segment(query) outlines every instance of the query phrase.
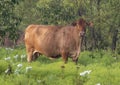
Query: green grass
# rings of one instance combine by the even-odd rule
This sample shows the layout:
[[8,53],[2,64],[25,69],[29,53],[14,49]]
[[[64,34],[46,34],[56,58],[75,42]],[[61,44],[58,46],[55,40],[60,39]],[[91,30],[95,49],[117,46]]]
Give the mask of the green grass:
[[[77,67],[74,62],[73,63],[71,59],[70,58],[67,64],[65,64],[65,68],[62,68],[63,62],[62,58],[61,58],[54,60],[50,60],[46,57],[45,56],[41,56],[35,61],[31,63],[29,63],[26,61],[26,57],[22,59],[21,60],[21,55],[26,55],[25,49],[21,48],[18,48],[11,51],[10,49],[9,51],[4,48],[0,48],[0,84],[5,85],[95,85],[99,83],[101,84],[99,85],[120,85],[120,55],[114,54],[113,54],[109,51],[102,50],[98,51],[88,52],[90,51],[81,52],[79,59]],[[5,71],[8,67],[8,65],[11,65],[12,69],[12,73],[9,75],[5,73]],[[80,76],[80,72],[81,73],[88,70],[91,70],[90,74],[87,74],[83,76]],[[30,67],[29,66],[33,68],[31,69],[26,72],[26,67]],[[16,60],[13,56],[18,55],[18,57]],[[22,64],[22,67],[17,67],[18,64]],[[4,59],[8,57],[10,57],[10,60],[6,60]],[[19,72],[14,72],[17,70]]]

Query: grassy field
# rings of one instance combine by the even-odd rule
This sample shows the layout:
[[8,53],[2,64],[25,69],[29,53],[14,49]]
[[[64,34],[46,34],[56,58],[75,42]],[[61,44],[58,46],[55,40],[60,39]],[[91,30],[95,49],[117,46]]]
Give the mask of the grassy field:
[[[50,60],[44,56],[40,56],[37,60],[31,63],[28,63],[26,60],[26,52],[24,48],[11,49],[7,48],[0,48],[0,84],[5,85],[120,85],[120,55],[116,54],[113,54],[109,51],[99,50],[98,52],[97,50],[92,52],[87,51],[81,52],[81,54],[79,58],[78,65],[75,65],[75,64],[70,58],[67,64],[65,64],[65,67],[62,66],[63,64],[62,58],[61,58],[54,60]],[[10,70],[11,68],[11,72]]]

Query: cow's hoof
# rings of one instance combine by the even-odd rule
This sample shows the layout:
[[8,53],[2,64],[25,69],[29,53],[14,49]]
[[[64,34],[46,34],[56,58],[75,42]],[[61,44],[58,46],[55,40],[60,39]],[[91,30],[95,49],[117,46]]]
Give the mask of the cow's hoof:
[[60,67],[63,69],[66,67],[63,65]]
[[78,69],[81,67],[78,65],[75,67]]

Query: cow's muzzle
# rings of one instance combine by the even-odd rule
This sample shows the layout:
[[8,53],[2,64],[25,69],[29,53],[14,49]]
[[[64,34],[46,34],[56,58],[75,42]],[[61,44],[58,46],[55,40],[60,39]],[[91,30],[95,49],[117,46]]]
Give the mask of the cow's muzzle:
[[82,38],[85,34],[85,32],[83,31],[82,32],[81,30],[80,35]]

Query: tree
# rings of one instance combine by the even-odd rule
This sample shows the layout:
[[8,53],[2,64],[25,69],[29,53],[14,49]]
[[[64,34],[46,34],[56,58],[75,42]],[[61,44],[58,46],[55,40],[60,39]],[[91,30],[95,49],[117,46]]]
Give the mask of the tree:
[[[120,23],[120,11],[119,13],[120,7],[119,8],[120,1],[118,0],[30,0],[28,4],[28,1],[26,0],[22,0],[19,4],[15,5],[15,15],[19,16],[22,20],[19,26],[20,31],[21,30],[23,30],[30,24],[38,24],[61,25],[65,25],[69,24],[78,19],[81,17],[85,19],[87,21],[92,21],[94,25],[92,28],[87,27],[86,32],[84,39],[83,47],[86,49],[94,50],[95,49],[108,49],[112,48],[114,51],[117,47],[118,50],[120,47],[120,43],[119,45],[120,39],[119,40],[120,33],[119,35]],[[3,32],[2,32],[3,34],[5,33]]]
[[14,11],[14,4],[17,3],[13,1],[15,0],[11,1],[13,0],[1,0],[0,3],[0,34],[1,32],[0,36],[1,40],[1,44],[4,44],[4,41],[5,37],[11,38],[9,39],[13,40],[17,39],[18,35],[17,37],[17,30],[16,32],[17,28],[17,27],[20,22],[20,18],[16,16],[15,15],[13,9]]
[[77,16],[76,9],[74,6],[75,6],[74,1],[70,0],[72,1],[68,0],[43,0],[45,1],[39,0],[39,3],[38,1],[37,7],[39,11],[40,16],[39,21],[43,24],[51,24],[60,25],[64,25],[69,23],[75,20],[76,16]]
[[[117,42],[118,41],[119,41],[117,37],[119,32],[117,32],[115,31],[119,29],[119,25],[120,19],[119,21],[120,15],[119,17],[120,13],[120,12],[117,12],[120,10],[119,5],[120,4],[119,0],[114,0],[116,1],[110,0],[89,0],[84,3],[87,5],[87,6],[85,10],[86,10],[86,14],[85,12],[84,16],[90,16],[89,19],[89,20],[93,21],[94,25],[93,29],[88,29],[87,34],[86,32],[87,49],[103,49],[110,48],[111,46],[111,45],[115,47],[118,47],[114,45],[118,45]],[[116,38],[115,37],[114,33],[117,33]]]
[[14,12],[15,14],[16,15],[21,18],[21,22],[19,26],[18,25],[19,30],[23,30],[30,24],[40,24],[39,20],[40,16],[39,12],[36,8],[36,3],[37,5],[38,0],[28,0],[30,1],[26,0],[21,0],[18,5],[17,3],[15,6]]

